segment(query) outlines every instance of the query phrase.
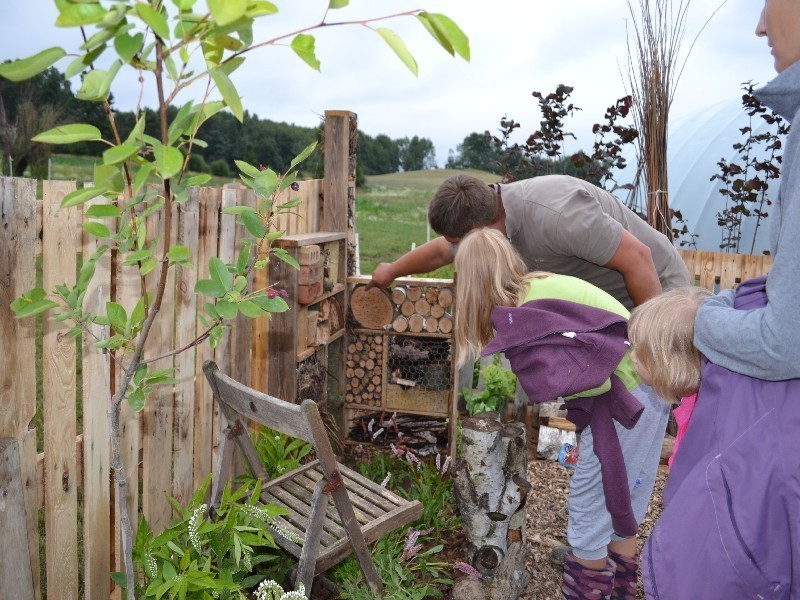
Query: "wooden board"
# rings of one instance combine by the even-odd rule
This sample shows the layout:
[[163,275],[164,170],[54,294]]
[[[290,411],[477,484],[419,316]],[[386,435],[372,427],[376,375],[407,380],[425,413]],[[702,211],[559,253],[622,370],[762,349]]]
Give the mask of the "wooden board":
[[0,496],[3,500],[0,504],[0,529],[3,533],[0,537],[0,597],[24,600],[34,600],[33,580],[28,550],[28,538],[25,518],[20,518],[25,512],[25,507],[22,487],[19,448],[18,442],[12,438],[2,438],[0,442]]
[[359,286],[353,292],[350,298],[350,305],[354,317],[363,328],[381,330],[392,323],[394,315],[394,306],[389,296],[382,290],[375,288],[368,289],[364,286]]

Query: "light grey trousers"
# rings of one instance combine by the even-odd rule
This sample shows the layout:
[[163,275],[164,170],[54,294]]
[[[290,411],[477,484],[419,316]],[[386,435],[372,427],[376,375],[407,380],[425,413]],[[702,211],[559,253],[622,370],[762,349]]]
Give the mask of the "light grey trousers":
[[[571,479],[568,500],[568,540],[576,557],[585,560],[601,559],[607,555],[607,546],[610,541],[625,539],[615,535],[611,522],[611,516],[606,509],[599,458],[594,452],[591,428],[587,427],[581,432],[579,444],[579,458],[576,470]],[[649,386],[642,384],[631,393],[644,405],[644,410],[637,424],[631,429],[627,429],[618,423],[614,423],[624,458],[635,520],[640,524],[645,516],[656,478],[669,412],[669,404],[657,396]]]

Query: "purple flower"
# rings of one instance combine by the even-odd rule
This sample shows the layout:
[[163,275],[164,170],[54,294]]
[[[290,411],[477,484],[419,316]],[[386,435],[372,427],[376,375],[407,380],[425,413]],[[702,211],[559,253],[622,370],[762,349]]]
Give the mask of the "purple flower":
[[481,579],[483,578],[482,574],[473,567],[467,563],[459,561],[454,564],[455,568],[465,574]]
[[390,480],[392,475],[391,476],[391,472],[388,472],[386,476],[380,485],[381,485],[382,488],[386,488],[386,486]]

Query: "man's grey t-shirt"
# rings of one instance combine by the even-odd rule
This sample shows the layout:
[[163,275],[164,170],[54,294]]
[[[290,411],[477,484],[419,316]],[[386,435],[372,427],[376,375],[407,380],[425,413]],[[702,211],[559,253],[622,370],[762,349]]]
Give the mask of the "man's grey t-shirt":
[[666,236],[656,231],[608,192],[579,179],[561,175],[549,175],[498,185],[506,213],[506,234],[531,270],[539,270],[574,276],[594,284],[612,295],[629,309],[634,307],[621,274],[617,271],[603,267],[613,256],[618,248],[625,229],[649,247],[663,290],[691,284],[688,271],[678,252]]

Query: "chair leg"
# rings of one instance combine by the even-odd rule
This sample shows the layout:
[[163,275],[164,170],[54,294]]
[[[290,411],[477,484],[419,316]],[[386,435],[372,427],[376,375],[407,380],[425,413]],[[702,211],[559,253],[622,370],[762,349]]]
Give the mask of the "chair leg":
[[220,446],[218,454],[217,468],[214,473],[211,494],[210,503],[212,514],[214,514],[219,505],[224,488],[227,483],[231,473],[233,457],[233,452],[235,444],[230,435],[230,427],[227,427],[223,432],[220,439]]
[[354,553],[360,565],[366,580],[375,593],[382,597],[384,593],[383,586],[364,538],[363,533],[356,517],[346,489],[342,486],[332,492],[333,498],[342,520],[343,525],[348,535]]
[[324,488],[328,481],[323,478],[316,483],[311,500],[311,512],[304,542],[299,561],[297,582],[304,584],[306,595],[310,597],[315,571],[316,563],[319,547],[319,542],[323,527],[329,499],[328,495],[324,492]]

